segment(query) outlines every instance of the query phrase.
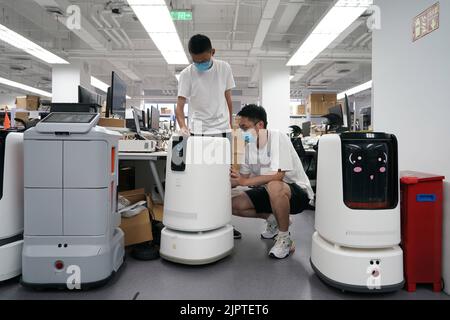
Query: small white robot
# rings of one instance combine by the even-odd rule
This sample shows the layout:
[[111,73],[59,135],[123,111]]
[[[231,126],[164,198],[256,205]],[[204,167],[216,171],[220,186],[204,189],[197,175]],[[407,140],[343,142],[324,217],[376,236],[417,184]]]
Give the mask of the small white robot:
[[311,265],[318,276],[325,282],[344,291],[363,292],[388,292],[400,289],[404,286],[403,267],[403,253],[399,245],[401,241],[397,141],[394,135],[380,133],[344,133],[339,135],[333,134],[323,136],[319,143],[315,230],[312,243]]
[[233,228],[230,224],[232,213],[231,204],[230,165],[230,144],[227,138],[193,136],[191,137],[176,136],[170,141],[167,161],[166,190],[164,204],[164,215],[163,222],[165,227],[162,231],[160,253],[161,257],[172,262],[191,265],[199,265],[211,263],[219,260],[230,254],[234,248]]
[[19,132],[11,128],[10,130],[0,131],[0,231],[0,281],[4,281],[15,277],[21,274],[22,265],[21,258],[23,242],[24,207],[23,200],[24,189],[23,184],[23,132]]

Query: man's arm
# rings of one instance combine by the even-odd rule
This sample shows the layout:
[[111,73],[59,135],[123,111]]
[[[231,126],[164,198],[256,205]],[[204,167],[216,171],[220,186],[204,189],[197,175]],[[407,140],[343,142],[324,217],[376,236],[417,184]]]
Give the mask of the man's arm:
[[184,108],[186,103],[186,98],[184,97],[179,96],[178,98],[176,110],[175,112],[177,121],[180,128],[180,131],[188,131],[186,124],[184,112]]
[[227,90],[226,92],[225,90],[225,96],[228,107],[230,123],[230,128],[233,128],[233,124],[232,115],[233,108],[232,97],[231,90]]
[[272,181],[282,181],[285,175],[285,172],[281,171],[277,171],[279,172],[269,175],[262,175],[253,177],[249,177],[249,175],[242,175],[236,172],[232,172],[231,176],[232,184],[236,186],[259,186],[267,184]]

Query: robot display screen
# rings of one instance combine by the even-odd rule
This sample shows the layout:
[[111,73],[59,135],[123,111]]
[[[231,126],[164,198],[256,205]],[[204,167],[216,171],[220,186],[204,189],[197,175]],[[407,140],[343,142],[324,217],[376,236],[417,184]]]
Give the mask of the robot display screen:
[[388,142],[359,142],[354,141],[343,145],[343,166],[344,202],[349,208],[356,209],[387,209],[395,206],[396,200],[394,194],[395,185],[392,180],[391,173],[392,169],[391,149]]
[[97,114],[81,114],[61,113],[52,113],[41,122],[52,123],[89,123],[95,119],[96,115]]

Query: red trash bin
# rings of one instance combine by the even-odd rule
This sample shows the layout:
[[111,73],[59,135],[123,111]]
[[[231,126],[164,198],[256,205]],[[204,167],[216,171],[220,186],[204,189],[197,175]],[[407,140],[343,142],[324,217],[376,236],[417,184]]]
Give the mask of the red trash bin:
[[433,284],[433,291],[438,292],[442,291],[442,237],[443,203],[443,181],[445,177],[416,172],[408,171],[401,173],[401,206],[402,228],[402,246],[404,253],[404,268],[407,291],[412,292],[416,291],[416,284],[421,284],[428,283]]

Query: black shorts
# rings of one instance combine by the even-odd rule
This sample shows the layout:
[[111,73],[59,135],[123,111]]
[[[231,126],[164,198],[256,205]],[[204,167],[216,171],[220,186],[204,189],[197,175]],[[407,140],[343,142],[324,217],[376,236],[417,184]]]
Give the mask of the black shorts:
[[[268,192],[264,186],[260,186],[246,191],[245,192],[248,196],[252,202],[255,208],[256,212],[260,214],[269,213],[273,213]],[[290,207],[290,214],[298,214],[302,212],[308,208],[310,200],[306,191],[296,184],[287,184],[290,188],[291,192]]]

